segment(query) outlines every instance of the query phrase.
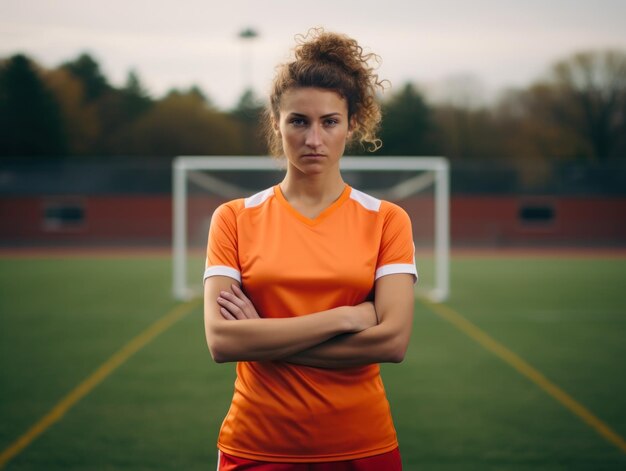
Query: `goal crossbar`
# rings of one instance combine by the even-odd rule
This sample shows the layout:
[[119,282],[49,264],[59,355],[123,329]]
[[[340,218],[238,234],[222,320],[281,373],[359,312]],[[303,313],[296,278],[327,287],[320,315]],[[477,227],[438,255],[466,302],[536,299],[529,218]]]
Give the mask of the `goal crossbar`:
[[[345,170],[355,170],[368,172],[383,171],[428,171],[433,172],[435,214],[434,239],[435,287],[427,294],[433,301],[440,302],[448,298],[450,290],[449,273],[450,230],[449,223],[449,164],[447,159],[443,157],[394,156],[375,159],[368,157],[343,157],[340,161],[340,167]],[[176,299],[188,299],[198,294],[188,287],[186,251],[187,231],[187,173],[194,171],[276,171],[282,169],[278,160],[265,156],[252,157],[248,156],[179,156],[174,159],[172,179],[173,219],[173,294]],[[417,188],[422,183],[415,178],[412,185]]]

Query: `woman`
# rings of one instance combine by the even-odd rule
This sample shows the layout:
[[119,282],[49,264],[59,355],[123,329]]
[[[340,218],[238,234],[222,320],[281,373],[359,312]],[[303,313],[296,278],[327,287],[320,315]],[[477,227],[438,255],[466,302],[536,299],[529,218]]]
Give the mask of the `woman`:
[[210,228],[205,276],[205,331],[210,352],[216,362],[237,361],[237,377],[232,405],[222,425],[218,441],[220,470],[400,470],[401,464],[396,435],[377,363],[402,361],[409,341],[414,304],[413,285],[417,278],[409,215],[396,205],[376,199],[344,184],[338,165],[347,142],[354,139],[380,148],[375,132],[381,116],[373,94],[382,85],[367,62],[376,56],[364,53],[356,40],[315,29],[296,46],[294,61],[280,67],[274,82],[267,116],[271,151],[286,158],[286,175],[280,184],[250,197],[225,203],[215,211]]

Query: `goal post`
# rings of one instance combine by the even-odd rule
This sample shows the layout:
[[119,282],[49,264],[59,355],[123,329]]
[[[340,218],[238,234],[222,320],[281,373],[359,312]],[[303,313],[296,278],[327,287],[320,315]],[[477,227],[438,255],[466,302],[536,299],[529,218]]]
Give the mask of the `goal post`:
[[[378,198],[393,202],[403,207],[410,215],[413,225],[417,268],[420,279],[415,290],[436,302],[441,302],[448,298],[450,291],[449,254],[450,250],[449,225],[449,161],[442,157],[412,157],[342,157],[340,163],[344,180],[353,187]],[[173,243],[173,294],[176,299],[185,300],[201,294],[208,229],[213,211],[223,202],[237,198],[247,197],[281,182],[284,173],[280,161],[264,156],[179,156],[174,159],[172,179]]]

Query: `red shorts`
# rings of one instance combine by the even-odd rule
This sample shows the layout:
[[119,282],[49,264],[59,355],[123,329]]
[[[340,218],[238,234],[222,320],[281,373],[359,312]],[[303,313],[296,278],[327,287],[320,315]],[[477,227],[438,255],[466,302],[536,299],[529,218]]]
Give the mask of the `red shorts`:
[[238,471],[242,470],[265,471],[383,471],[402,471],[402,466],[399,448],[390,452],[359,459],[343,461],[304,463],[276,463],[250,460],[229,455],[220,451],[218,457],[218,466],[217,471]]

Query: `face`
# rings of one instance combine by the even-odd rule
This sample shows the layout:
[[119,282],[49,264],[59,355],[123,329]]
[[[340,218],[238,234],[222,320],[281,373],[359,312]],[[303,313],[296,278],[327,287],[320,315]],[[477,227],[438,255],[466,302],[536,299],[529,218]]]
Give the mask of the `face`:
[[283,150],[287,159],[290,169],[307,174],[318,174],[339,169],[339,161],[344,151],[346,142],[350,135],[347,101],[337,93],[331,90],[307,87],[305,88],[294,88],[285,92],[281,98],[279,118],[274,126],[282,141]]

